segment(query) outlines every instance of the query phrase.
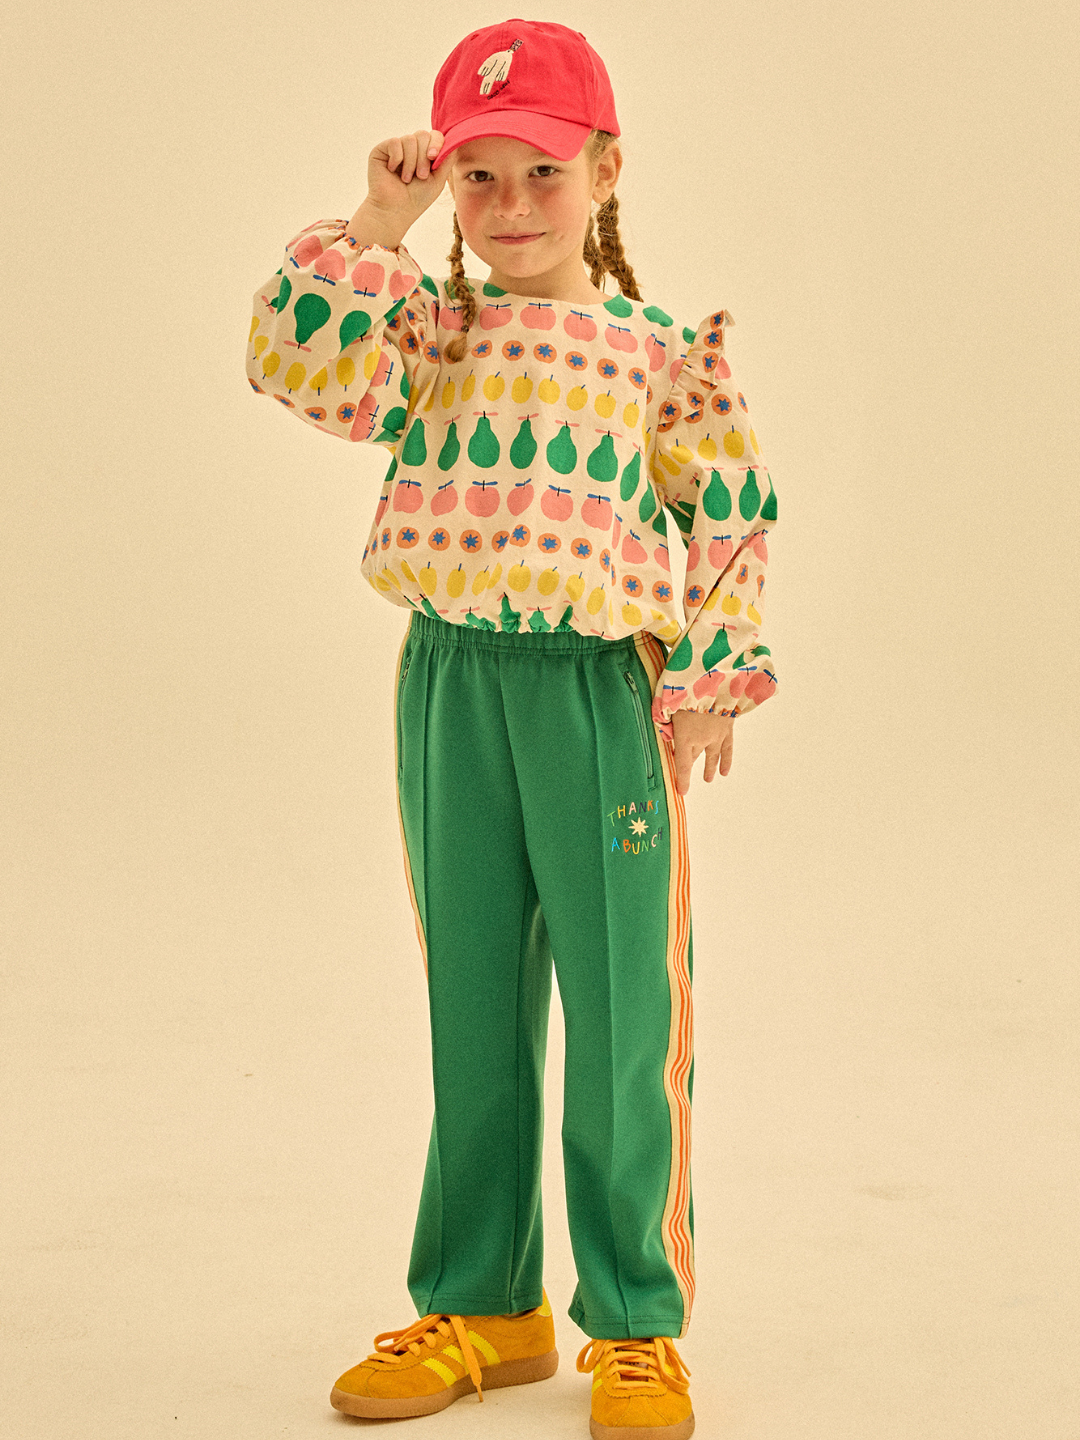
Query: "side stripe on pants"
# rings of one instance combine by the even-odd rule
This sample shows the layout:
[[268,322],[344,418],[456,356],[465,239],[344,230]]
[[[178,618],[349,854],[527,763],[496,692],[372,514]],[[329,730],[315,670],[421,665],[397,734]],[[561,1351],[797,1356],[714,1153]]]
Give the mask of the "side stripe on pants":
[[[668,1054],[665,1069],[665,1086],[671,1111],[672,1147],[671,1179],[662,1225],[665,1250],[684,1296],[684,1334],[693,1304],[695,1288],[694,1248],[689,1219],[691,1135],[691,1107],[689,1080],[693,1054],[693,1015],[689,951],[690,923],[690,875],[688,834],[684,800],[677,788],[673,756],[665,741],[658,737],[669,810],[672,820],[667,963],[672,1003]],[[643,631],[637,647],[654,688],[667,659],[657,637]]]

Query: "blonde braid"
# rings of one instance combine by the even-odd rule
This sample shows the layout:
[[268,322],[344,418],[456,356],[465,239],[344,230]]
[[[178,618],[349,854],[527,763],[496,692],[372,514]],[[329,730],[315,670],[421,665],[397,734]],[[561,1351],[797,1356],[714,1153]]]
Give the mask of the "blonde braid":
[[455,240],[448,258],[451,268],[451,277],[444,283],[447,297],[457,303],[460,296],[462,325],[461,333],[455,336],[445,347],[445,357],[453,363],[463,360],[468,346],[468,332],[476,317],[477,307],[475,295],[465,276],[463,264],[463,237],[455,211],[453,217]]
[[643,299],[636,282],[633,271],[625,255],[618,227],[618,200],[613,192],[600,207],[597,216],[597,229],[599,233],[599,246],[603,267],[614,276],[623,295],[636,300]]
[[602,281],[605,274],[605,269],[602,255],[597,245],[594,233],[594,216],[590,213],[583,249],[583,259],[590,269],[590,277],[592,284],[598,288],[603,288]]
[[[599,208],[596,217],[596,227],[599,237],[599,246],[593,236],[593,219],[591,215],[584,242],[583,259],[591,266],[591,282],[599,288],[605,271],[613,275],[623,295],[634,300],[642,300],[633,271],[626,258],[618,228],[618,201],[614,191]],[[594,161],[600,157],[616,137],[607,132],[597,130],[592,132],[589,140],[590,158]]]

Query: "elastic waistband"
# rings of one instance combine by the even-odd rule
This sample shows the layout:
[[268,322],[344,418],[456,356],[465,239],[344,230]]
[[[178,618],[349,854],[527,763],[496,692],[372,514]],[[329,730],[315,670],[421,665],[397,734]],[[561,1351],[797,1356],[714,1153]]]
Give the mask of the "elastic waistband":
[[[409,636],[428,642],[465,648],[514,652],[553,654],[612,654],[622,651],[632,652],[636,649],[637,632],[618,639],[580,633],[574,630],[537,632],[527,628],[518,632],[491,630],[434,618],[423,611],[413,609],[408,629]],[[668,648],[658,641],[666,654]]]

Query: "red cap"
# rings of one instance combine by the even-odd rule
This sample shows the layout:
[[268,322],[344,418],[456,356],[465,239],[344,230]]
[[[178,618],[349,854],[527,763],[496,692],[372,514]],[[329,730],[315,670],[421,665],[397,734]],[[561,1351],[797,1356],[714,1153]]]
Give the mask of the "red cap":
[[563,161],[575,158],[593,128],[620,135],[611,86],[605,66],[582,34],[558,23],[513,19],[472,32],[457,46],[441,67],[434,84],[432,128],[444,134],[444,145],[431,164],[435,170],[452,150],[470,139],[496,135],[520,139]]

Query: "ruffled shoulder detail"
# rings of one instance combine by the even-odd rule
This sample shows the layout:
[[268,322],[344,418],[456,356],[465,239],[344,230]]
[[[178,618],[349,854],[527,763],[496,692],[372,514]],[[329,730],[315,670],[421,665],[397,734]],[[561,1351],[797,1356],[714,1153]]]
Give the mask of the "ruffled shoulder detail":
[[700,322],[696,330],[685,327],[681,333],[687,347],[680,360],[671,365],[672,388],[681,380],[684,389],[694,380],[707,387],[715,382],[715,377],[727,378],[730,372],[723,360],[726,328],[735,324],[734,317],[724,308],[711,313]]

